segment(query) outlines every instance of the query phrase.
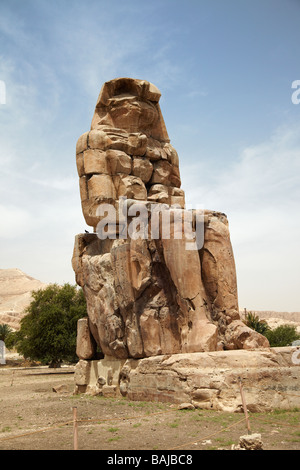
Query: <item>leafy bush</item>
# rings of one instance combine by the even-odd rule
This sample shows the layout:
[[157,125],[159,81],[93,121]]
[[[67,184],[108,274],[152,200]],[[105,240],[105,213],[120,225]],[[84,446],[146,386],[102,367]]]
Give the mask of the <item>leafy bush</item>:
[[12,332],[13,331],[8,324],[1,324],[0,327],[0,340],[4,341],[5,342],[8,337]]
[[269,341],[271,347],[276,347],[289,346],[294,341],[300,339],[300,335],[298,334],[295,326],[285,325],[283,325],[278,327],[273,330],[268,330],[265,334],[265,335]]
[[45,364],[56,365],[63,361],[76,362],[76,347],[77,325],[78,319],[87,315],[86,306],[86,302],[82,290],[68,284],[61,286],[54,284],[50,284],[47,288],[36,291],[32,294],[33,300],[26,310],[26,315],[21,319],[20,330],[10,335],[10,341],[15,347],[19,354],[23,355],[27,359],[40,361]]
[[259,333],[265,336],[266,336],[266,332],[269,331],[269,327],[266,321],[259,318],[259,316],[251,312],[247,312],[249,313],[246,313],[244,323],[249,327]]

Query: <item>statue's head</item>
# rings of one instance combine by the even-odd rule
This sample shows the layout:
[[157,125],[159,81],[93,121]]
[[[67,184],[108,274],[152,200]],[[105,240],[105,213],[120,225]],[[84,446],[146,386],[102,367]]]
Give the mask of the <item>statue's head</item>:
[[130,78],[117,78],[104,84],[99,95],[92,123],[91,130],[96,129],[102,126],[109,126],[133,133],[142,133],[161,142],[169,142],[168,136],[159,105],[159,101],[161,94],[157,87],[149,82]]
[[91,125],[91,130],[80,137],[76,148],[78,173],[80,178],[80,189],[83,212],[87,224],[95,228],[99,220],[97,209],[100,204],[107,203],[117,205],[120,197],[157,203],[184,205],[184,193],[180,188],[179,162],[176,150],[171,146],[159,104],[161,94],[157,87],[149,82],[130,78],[118,78],[104,83],[99,95]]

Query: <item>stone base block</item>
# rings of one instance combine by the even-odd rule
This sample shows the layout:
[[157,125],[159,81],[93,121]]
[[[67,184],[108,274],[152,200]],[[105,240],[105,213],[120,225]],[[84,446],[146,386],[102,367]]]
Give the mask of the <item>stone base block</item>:
[[120,393],[119,390],[119,380],[120,372],[125,360],[121,360],[107,356],[103,359],[99,360],[79,360],[75,368],[75,393],[85,393],[93,395],[115,396]]
[[242,403],[240,394],[239,383],[242,380],[248,410],[254,412],[270,410],[278,408],[285,409],[300,407],[300,360],[294,360],[300,357],[300,349],[298,357],[296,347],[285,347],[260,350],[239,350],[207,352],[156,356],[137,360],[132,359],[122,360],[106,357],[99,361],[79,361],[76,367],[75,376],[75,382],[78,392],[97,393],[106,396],[115,396],[119,394],[131,400],[167,402],[176,404],[189,403],[198,408],[211,409],[234,412],[242,410]]

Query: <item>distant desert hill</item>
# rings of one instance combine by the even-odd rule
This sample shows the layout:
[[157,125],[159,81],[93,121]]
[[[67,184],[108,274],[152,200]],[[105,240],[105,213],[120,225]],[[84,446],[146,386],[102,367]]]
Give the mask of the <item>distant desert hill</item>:
[[0,324],[7,324],[14,329],[18,329],[22,317],[25,309],[30,303],[32,299],[32,291],[47,287],[47,285],[33,278],[16,268],[10,269],[0,269]]
[[[295,326],[300,335],[300,312],[288,312],[266,311],[250,311],[259,316],[259,318],[266,321],[271,329],[277,328],[278,326],[287,325]],[[242,318],[244,318],[244,311],[240,311]]]
[[274,318],[278,318],[298,323],[300,323],[300,312],[287,312],[267,311],[256,311],[258,312],[254,312],[259,315],[260,318],[265,319]]

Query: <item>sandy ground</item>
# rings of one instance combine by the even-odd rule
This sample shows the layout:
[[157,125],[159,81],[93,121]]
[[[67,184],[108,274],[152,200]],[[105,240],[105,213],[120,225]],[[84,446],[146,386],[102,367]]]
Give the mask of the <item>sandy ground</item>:
[[[11,368],[0,365],[0,450],[73,450],[73,408],[77,406],[78,432],[78,450],[147,450],[152,451],[169,450],[185,452],[189,450],[230,450],[232,446],[238,444],[239,436],[247,433],[245,422],[240,422],[243,418],[243,414],[235,414],[206,410],[178,410],[174,405],[148,402],[131,402],[121,397],[116,399],[73,394],[74,384],[73,366],[54,370],[46,367]],[[261,433],[264,450],[300,450],[300,409],[261,414],[250,414],[251,431]]]

